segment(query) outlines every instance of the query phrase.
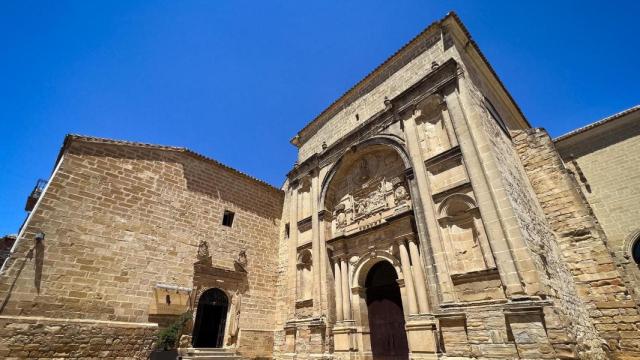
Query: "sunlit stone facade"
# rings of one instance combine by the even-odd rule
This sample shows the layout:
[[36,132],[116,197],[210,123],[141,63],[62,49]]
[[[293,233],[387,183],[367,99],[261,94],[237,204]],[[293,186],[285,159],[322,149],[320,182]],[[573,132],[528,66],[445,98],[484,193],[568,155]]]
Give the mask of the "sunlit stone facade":
[[[185,149],[68,135],[53,173],[20,233],[0,278],[0,357],[65,357],[144,358],[151,349],[155,333],[185,312],[192,315],[177,345],[185,358],[228,357],[292,359],[332,358],[339,359],[595,359],[640,357],[640,319],[637,293],[638,265],[633,262],[634,231],[609,243],[617,214],[604,211],[586,190],[581,169],[592,171],[587,157],[573,158],[564,150],[577,145],[561,139],[555,143],[544,130],[531,127],[455,14],[449,14],[422,32],[315,118],[291,140],[298,149],[298,159],[280,190]],[[625,230],[640,222],[637,211],[624,216]],[[606,188],[595,169],[592,187]],[[625,154],[624,147],[615,147],[615,154]]]

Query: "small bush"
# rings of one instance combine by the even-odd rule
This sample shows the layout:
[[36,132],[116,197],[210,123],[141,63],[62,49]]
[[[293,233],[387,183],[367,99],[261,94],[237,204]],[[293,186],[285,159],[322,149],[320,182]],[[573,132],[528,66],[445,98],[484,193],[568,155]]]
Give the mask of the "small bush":
[[191,312],[185,312],[177,319],[166,328],[160,331],[158,335],[158,340],[156,346],[157,349],[164,350],[168,350],[175,349],[181,335],[182,330],[188,321],[191,320]]

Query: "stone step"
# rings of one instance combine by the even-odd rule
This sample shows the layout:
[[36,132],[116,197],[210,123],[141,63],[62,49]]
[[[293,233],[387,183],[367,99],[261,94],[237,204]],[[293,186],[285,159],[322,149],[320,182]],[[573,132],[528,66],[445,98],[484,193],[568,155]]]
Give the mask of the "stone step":
[[185,356],[182,357],[183,360],[239,360],[242,358],[237,355],[233,349],[215,348],[189,348],[185,350]]
[[237,355],[229,356],[225,356],[206,354],[188,354],[182,357],[183,360],[239,360],[242,358],[241,357]]

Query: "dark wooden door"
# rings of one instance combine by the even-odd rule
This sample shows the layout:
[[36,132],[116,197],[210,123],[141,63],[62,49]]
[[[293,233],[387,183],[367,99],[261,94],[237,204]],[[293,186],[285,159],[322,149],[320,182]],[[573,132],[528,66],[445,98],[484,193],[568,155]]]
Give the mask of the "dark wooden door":
[[375,360],[407,360],[409,351],[406,334],[404,317],[399,287],[396,281],[397,276],[393,267],[386,262],[381,262],[372,268],[367,279],[367,287],[366,294],[372,351]]

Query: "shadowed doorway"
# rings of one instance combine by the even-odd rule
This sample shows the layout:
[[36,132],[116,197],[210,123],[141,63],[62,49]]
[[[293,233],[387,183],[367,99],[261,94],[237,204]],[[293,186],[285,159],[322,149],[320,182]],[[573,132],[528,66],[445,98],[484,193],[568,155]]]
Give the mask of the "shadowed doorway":
[[198,302],[196,318],[194,325],[193,338],[193,346],[197,348],[218,348],[222,347],[228,307],[228,299],[225,293],[219,289],[214,288],[206,291],[202,294]]
[[400,291],[395,270],[391,264],[385,261],[381,261],[372,267],[367,276],[365,284],[372,353],[375,360],[382,359],[387,360],[407,360],[409,352],[405,328],[405,323]]

